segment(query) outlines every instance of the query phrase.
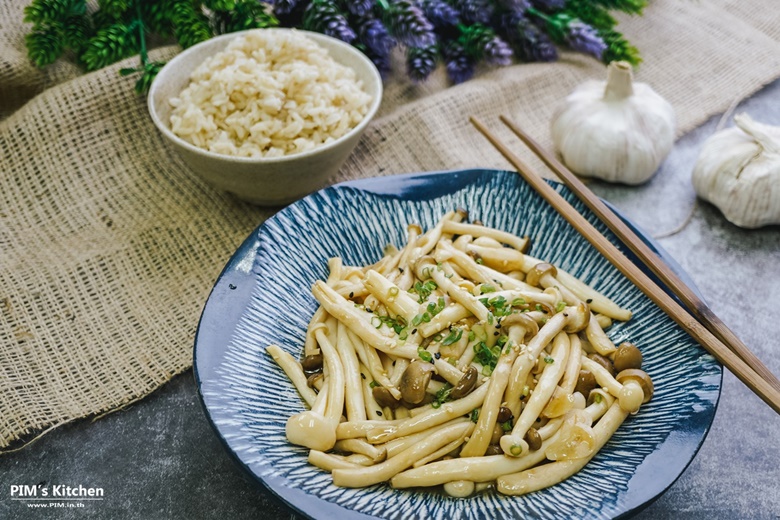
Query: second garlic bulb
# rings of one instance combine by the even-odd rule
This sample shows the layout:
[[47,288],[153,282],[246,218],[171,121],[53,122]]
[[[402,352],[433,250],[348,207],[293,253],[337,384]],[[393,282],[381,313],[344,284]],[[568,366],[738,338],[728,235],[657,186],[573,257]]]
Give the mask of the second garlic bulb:
[[566,166],[579,175],[628,184],[640,184],[652,177],[673,146],[675,134],[675,115],[673,107],[649,86],[643,83],[633,83],[630,64],[623,62],[614,62],[609,65],[607,81],[589,81],[582,84],[567,97],[564,105],[554,116],[551,129],[554,145]]

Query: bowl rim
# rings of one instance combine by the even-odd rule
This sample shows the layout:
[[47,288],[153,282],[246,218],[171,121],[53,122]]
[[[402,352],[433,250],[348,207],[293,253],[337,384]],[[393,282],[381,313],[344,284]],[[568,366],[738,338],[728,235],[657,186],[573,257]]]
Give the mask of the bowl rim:
[[[364,131],[378,110],[383,96],[383,84],[381,75],[376,67],[366,55],[351,45],[338,39],[316,32],[293,28],[271,27],[273,28],[252,29],[223,34],[199,43],[182,51],[164,65],[151,84],[147,98],[147,108],[154,124],[163,135],[175,143],[190,151],[209,158],[251,164],[281,164],[303,158],[317,155],[339,145]],[[161,118],[155,107],[155,96],[165,72],[173,69],[197,50],[214,45],[225,40],[231,40],[255,31],[293,32],[300,33],[314,40],[319,44],[324,43],[344,49],[365,65],[376,81],[377,91],[372,97],[368,111],[360,122],[345,134],[330,142],[302,152],[278,157],[262,158],[235,156],[213,152],[196,146],[177,136]],[[355,70],[351,65],[340,63],[340,64]]]

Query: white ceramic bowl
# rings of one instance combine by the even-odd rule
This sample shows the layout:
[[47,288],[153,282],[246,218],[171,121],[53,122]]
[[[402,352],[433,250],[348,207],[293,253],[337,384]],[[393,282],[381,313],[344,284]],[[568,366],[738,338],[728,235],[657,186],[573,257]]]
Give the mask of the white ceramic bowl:
[[[297,199],[323,186],[338,170],[358,143],[360,137],[379,107],[382,95],[382,82],[378,70],[365,55],[350,45],[336,39],[318,33],[296,30],[310,38],[326,49],[335,61],[354,70],[357,78],[363,82],[363,88],[373,97],[368,112],[362,121],[345,135],[334,141],[306,152],[275,158],[248,158],[223,155],[199,148],[175,135],[170,128],[170,116],[172,109],[168,100],[177,96],[188,85],[191,72],[207,58],[225,49],[232,40],[248,31],[222,35],[196,45],[180,53],[161,69],[151,86],[148,98],[148,108],[152,119],[162,134],[173,146],[192,171],[216,188],[232,193],[244,200],[261,205],[282,205]],[[292,29],[272,28],[263,31],[291,31]]]

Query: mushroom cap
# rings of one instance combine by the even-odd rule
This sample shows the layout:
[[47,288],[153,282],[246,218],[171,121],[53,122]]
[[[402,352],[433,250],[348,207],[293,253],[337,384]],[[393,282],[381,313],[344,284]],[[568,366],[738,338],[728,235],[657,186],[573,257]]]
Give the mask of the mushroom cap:
[[469,365],[464,374],[458,382],[453,388],[450,393],[450,397],[453,399],[459,399],[469,394],[476,384],[479,376],[478,370],[473,365]]
[[598,364],[608,371],[610,375],[614,376],[616,372],[613,364],[611,360],[595,352],[588,355],[590,359]]
[[294,444],[320,451],[327,451],[333,448],[336,442],[336,431],[339,421],[336,419],[327,418],[320,414],[313,411],[306,411],[293,415],[287,421],[285,430],[287,439]]
[[526,276],[526,283],[533,286],[538,286],[540,280],[547,274],[551,274],[554,278],[557,274],[557,269],[552,264],[546,263],[539,263],[529,270]]
[[388,389],[382,386],[375,386],[372,390],[372,394],[374,398],[379,405],[383,407],[388,407],[392,409],[396,409],[401,404],[400,400],[396,399]]
[[592,390],[598,387],[598,384],[595,377],[591,371],[587,370],[580,370],[575,388],[575,392],[579,392],[584,396],[588,396]]
[[591,312],[589,307],[585,302],[581,302],[575,307],[568,307],[563,311],[567,316],[567,321],[564,327],[564,331],[568,333],[577,333],[587,328],[589,322],[591,317]]
[[413,230],[419,235],[423,234],[423,231],[420,225],[416,223],[411,223],[407,225],[407,230]]
[[647,373],[639,369],[625,369],[618,373],[615,378],[621,385],[630,380],[636,381],[642,388],[644,395],[643,404],[648,402],[652,398],[654,391],[654,386],[650,377]]
[[514,313],[501,319],[501,328],[508,329],[513,326],[522,326],[526,332],[525,331],[525,336],[534,336],[538,334],[539,328],[538,324],[529,316],[525,313],[519,313]]
[[402,376],[398,386],[403,400],[411,404],[420,404],[424,399],[426,394],[426,390],[435,369],[434,365],[427,362],[415,360],[407,367]]
[[613,354],[613,362],[615,369],[619,372],[628,369],[640,369],[643,360],[641,351],[633,343],[623,342]]

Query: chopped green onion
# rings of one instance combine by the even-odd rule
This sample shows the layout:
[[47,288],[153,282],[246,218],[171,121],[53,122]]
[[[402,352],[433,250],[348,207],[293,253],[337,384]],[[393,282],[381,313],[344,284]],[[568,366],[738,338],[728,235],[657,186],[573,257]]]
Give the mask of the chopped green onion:
[[496,291],[495,287],[489,284],[482,284],[480,287],[480,294],[482,294],[491,293]]
[[422,360],[427,362],[431,362],[433,358],[430,352],[429,352],[422,347],[418,347],[418,355]]
[[374,388],[380,386],[378,382],[375,380],[373,380],[369,383],[369,387],[373,389]]
[[513,428],[512,421],[511,419],[501,424],[500,423],[501,429],[505,432],[511,431]]
[[449,335],[442,341],[442,345],[446,346],[454,343],[460,340],[463,333],[462,329],[456,328],[451,329]]
[[470,412],[470,419],[473,423],[477,423],[478,421],[480,410],[476,408]]
[[550,356],[546,356],[544,359],[544,361],[548,364],[553,364],[554,362],[554,358]]
[[556,305],[556,312],[560,312],[564,310],[566,306],[566,304],[563,300]]

